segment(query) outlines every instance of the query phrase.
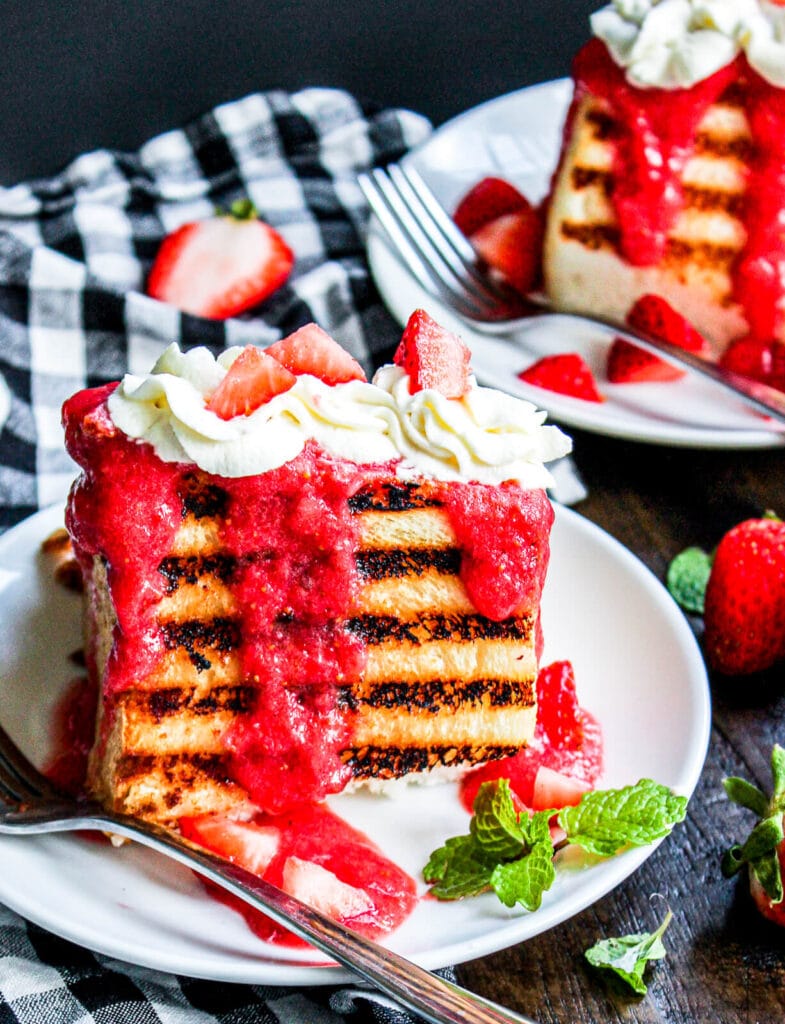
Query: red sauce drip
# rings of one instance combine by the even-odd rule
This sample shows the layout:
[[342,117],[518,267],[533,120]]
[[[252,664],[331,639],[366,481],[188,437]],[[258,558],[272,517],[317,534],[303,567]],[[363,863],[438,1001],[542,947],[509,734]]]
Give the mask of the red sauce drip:
[[515,614],[534,614],[538,612],[549,556],[548,539],[554,516],[552,507],[544,490],[524,490],[514,483],[498,486],[471,484],[451,484],[441,495],[461,551],[461,578],[474,604],[480,613],[493,620],[501,620]]
[[[242,617],[243,677],[258,686],[258,702],[252,722],[230,730],[227,740],[233,752],[232,773],[259,807],[275,813],[304,799],[318,799],[342,789],[351,777],[351,769],[342,763],[339,752],[350,744],[351,718],[336,702],[336,688],[361,678],[366,658],[364,642],[344,625],[360,583],[354,556],[357,545],[357,526],[347,501],[368,477],[368,469],[332,458],[311,442],[295,460],[264,475],[220,482],[230,495],[230,507],[221,539],[242,567],[233,588]],[[248,551],[262,552],[262,558],[242,561]]]
[[782,147],[785,143],[785,91],[770,84],[746,66],[746,110],[754,140],[755,154],[747,184],[745,200],[745,223],[748,238],[743,253],[734,270],[734,296],[743,308],[753,337],[765,340],[781,336],[783,329],[783,307],[785,303],[785,165]]
[[[153,611],[165,592],[166,578],[156,570],[169,550],[181,518],[182,503],[176,488],[184,466],[160,461],[148,444],[131,441],[113,426],[105,403],[116,384],[81,392],[64,404],[63,417],[68,451],[84,470],[71,489],[65,519],[85,581],[92,579],[94,555],[106,557],[109,583],[118,617],[104,686],[109,694],[127,688],[150,673],[164,652],[163,636]],[[86,650],[88,668],[94,664],[95,651]]]
[[[262,876],[272,883],[282,887],[285,862],[290,857],[317,864],[333,874],[342,882],[362,891],[368,898],[368,908],[347,918],[336,908],[330,915],[367,937],[376,938],[389,934],[411,914],[418,900],[415,882],[409,875],[387,858],[367,836],[354,829],[323,805],[303,805],[284,815],[257,815],[254,823],[281,830],[278,851]],[[217,899],[241,913],[252,930],[263,940],[291,946],[305,946],[304,942],[261,913],[216,886],[204,884]],[[189,822],[185,820],[184,833],[189,835]],[[199,841],[198,832],[193,838]]]
[[664,253],[668,234],[683,206],[681,174],[694,149],[696,130],[707,110],[738,77],[738,62],[728,65],[687,90],[638,89],[627,81],[624,70],[614,62],[603,42],[593,38],[577,54],[573,68],[577,100],[588,92],[607,101],[622,127],[620,134],[614,138],[615,161],[614,165],[615,185],[612,198],[619,222],[621,252],[632,265],[650,265],[659,261]]
[[44,774],[60,789],[76,797],[84,795],[88,757],[94,741],[97,695],[95,687],[87,678],[80,677],[72,680],[56,706],[53,721],[53,749],[49,759],[43,768]]

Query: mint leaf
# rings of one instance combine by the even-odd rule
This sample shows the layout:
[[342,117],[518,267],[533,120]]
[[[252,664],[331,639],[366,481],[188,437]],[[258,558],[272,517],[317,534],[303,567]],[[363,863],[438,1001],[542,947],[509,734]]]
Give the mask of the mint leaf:
[[534,911],[540,907],[543,893],[551,887],[555,878],[555,870],[553,862],[553,846],[549,833],[547,840],[539,841],[520,859],[497,865],[491,877],[491,886],[499,898],[506,906],[511,907],[519,902],[526,910]]
[[444,846],[433,852],[423,872],[426,882],[434,884],[431,891],[438,899],[451,900],[479,894],[490,887],[495,862],[483,856],[482,852],[471,835],[448,838]]
[[473,805],[473,815],[470,825],[471,834],[484,854],[498,862],[512,859],[520,855],[524,847],[525,838],[513,801],[508,780],[500,779],[481,784]]
[[672,918],[672,914],[669,910],[660,927],[653,933],[642,933],[601,940],[585,952],[585,957],[591,965],[597,968],[610,970],[632,987],[635,992],[644,996],[647,991],[647,986],[643,979],[645,968],[650,961],[662,959],[666,956],[666,950],[662,941],[662,937]]
[[723,785],[728,796],[733,802],[755,812],[761,819],[769,814],[769,800],[761,790],[745,780],[737,777],[728,777],[723,780]]
[[634,785],[615,790],[586,792],[577,806],[564,808],[559,812],[558,821],[566,833],[568,841],[579,845],[588,852],[608,857],[628,846],[643,846],[667,835],[675,823],[682,821],[686,815],[687,798],[676,795],[666,787],[648,779],[643,779]]
[[704,613],[704,598],[712,563],[712,557],[700,548],[689,547],[676,556],[669,565],[666,577],[666,587],[677,602],[685,611],[700,614]]

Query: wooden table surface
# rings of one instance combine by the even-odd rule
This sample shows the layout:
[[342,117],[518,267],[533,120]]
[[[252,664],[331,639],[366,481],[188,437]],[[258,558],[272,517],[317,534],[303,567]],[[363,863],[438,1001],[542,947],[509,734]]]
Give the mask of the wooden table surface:
[[[782,665],[758,677],[733,680],[712,676],[713,726],[709,754],[686,819],[635,874],[603,899],[567,922],[528,942],[462,966],[458,974],[463,984],[545,1024],[715,1024],[770,1024],[785,1021],[785,930],[767,922],[753,907],[744,876],[730,882],[720,875],[720,855],[729,844],[744,839],[752,823],[751,814],[730,804],[722,787],[723,776],[740,774],[770,791],[769,757],[774,742],[785,744],[785,673]],[[575,458],[590,495],[575,509],[620,540],[663,581],[669,560],[687,545],[695,544],[710,550],[732,524],[768,509],[785,512],[785,451],[700,451],[643,445],[573,431]],[[665,937],[668,956],[647,971],[648,993],[642,998],[616,989],[586,963],[582,952],[600,938],[652,929],[663,919],[666,903],[673,911],[674,917]]]

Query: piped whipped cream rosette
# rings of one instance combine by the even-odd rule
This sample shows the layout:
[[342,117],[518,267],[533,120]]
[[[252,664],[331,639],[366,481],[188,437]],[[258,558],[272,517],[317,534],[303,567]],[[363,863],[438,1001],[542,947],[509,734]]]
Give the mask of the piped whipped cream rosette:
[[762,0],[615,0],[591,16],[593,34],[604,41],[617,64],[625,68],[628,80],[637,86],[670,89],[687,88],[707,78],[744,52],[751,66],[764,78],[777,87],[785,87],[785,7]]
[[545,425],[545,414],[532,404],[474,383],[461,399],[450,399],[430,388],[410,393],[408,374],[399,366],[382,366],[371,382],[355,380],[331,386],[308,374],[298,376],[295,385],[247,415],[224,420],[206,408],[206,400],[221,381],[241,350],[232,348],[215,359],[207,349],[199,348],[183,353],[173,344],[146,376],[127,375],[107,403],[113,421],[127,436],[149,442],[164,462],[192,462],[209,473],[232,478],[269,471],[295,458],[311,438],[334,455],[367,465],[398,460],[397,472],[402,478],[416,471],[440,480],[472,480],[486,484],[513,480],[525,487],[548,487],[553,481],[544,464],[568,453],[571,443],[557,427]]

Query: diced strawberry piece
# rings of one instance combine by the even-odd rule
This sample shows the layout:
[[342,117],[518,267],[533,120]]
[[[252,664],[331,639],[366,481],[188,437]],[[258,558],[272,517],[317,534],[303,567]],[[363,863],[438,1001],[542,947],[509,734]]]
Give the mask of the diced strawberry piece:
[[[664,340],[683,349],[708,356],[711,352],[705,338],[663,298],[655,294],[645,294],[629,310],[626,319],[631,328]],[[675,381],[685,376],[686,371],[618,337],[609,348],[607,360],[607,376],[611,383],[634,383]]]
[[509,213],[490,221],[468,236],[473,247],[485,263],[495,271],[514,289],[524,294],[531,291],[537,285],[540,275],[543,229],[542,220],[537,210],[527,204],[525,208],[513,213]]
[[528,201],[512,184],[500,178],[490,176],[481,180],[463,197],[455,211],[453,219],[460,230],[468,237],[486,224],[506,214],[512,213],[529,207]]
[[277,828],[234,819],[224,814],[208,814],[195,817],[185,817],[180,820],[180,828],[185,837],[253,873],[262,876],[278,852],[281,834]]
[[590,368],[578,353],[562,353],[541,358],[519,373],[518,377],[526,383],[575,398],[598,403],[603,402],[604,398],[599,391],[594,377]]
[[583,795],[592,788],[589,784],[581,780],[567,776],[542,764],[537,771],[534,782],[532,796],[532,809],[536,811],[545,810],[550,808],[557,809],[564,807],[578,805]]
[[651,353],[621,338],[615,338],[608,349],[606,372],[608,381],[615,384],[669,382],[683,378],[687,372]]
[[470,351],[460,338],[437,323],[421,308],[411,314],[394,357],[394,363],[402,368],[409,376],[411,393],[430,388],[449,398],[460,398],[468,392],[470,387]]
[[363,369],[357,361],[323,329],[314,323],[309,323],[264,350],[276,359],[294,375],[309,374],[318,378],[330,385],[346,382],[354,379],[363,381],[367,379]]
[[538,728],[542,730],[549,743],[556,747],[578,749],[583,744],[584,732],[580,706],[578,702],[574,672],[571,662],[563,660],[541,667],[537,680]]
[[280,234],[258,218],[252,205],[246,202],[233,205],[231,215],[214,217],[184,225],[165,238],[159,250],[148,279],[147,294],[171,304],[185,312],[213,319],[224,319],[256,306],[281,286],[290,274],[294,260],[292,252]]
[[367,892],[342,881],[332,872],[318,864],[291,855],[284,863],[282,875],[282,888],[291,895],[337,920],[350,921],[354,918],[372,913],[375,905]]
[[232,364],[226,375],[207,401],[206,408],[225,420],[242,415],[248,415],[275,396],[291,388],[297,377],[267,353],[249,344]]

